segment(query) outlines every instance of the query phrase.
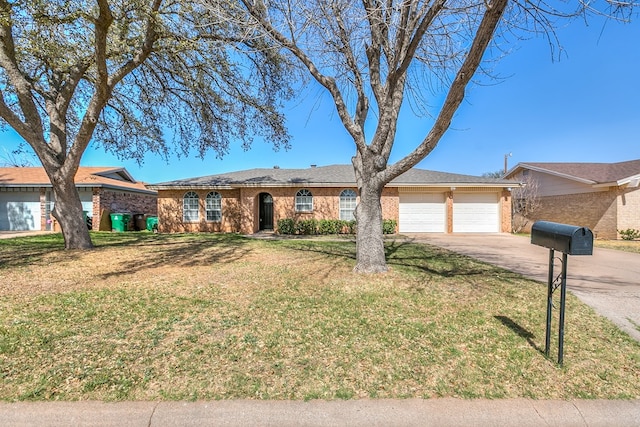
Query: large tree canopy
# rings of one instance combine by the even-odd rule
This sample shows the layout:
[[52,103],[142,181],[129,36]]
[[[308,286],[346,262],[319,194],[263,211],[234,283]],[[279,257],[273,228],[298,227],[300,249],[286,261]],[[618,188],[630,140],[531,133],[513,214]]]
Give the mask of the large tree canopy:
[[[415,165],[432,151],[451,124],[454,114],[465,97],[465,91],[474,76],[483,71],[483,61],[498,59],[511,43],[533,33],[542,32],[555,44],[554,27],[567,19],[599,14],[631,16],[635,2],[597,1],[462,0],[239,0],[236,16],[248,15],[257,31],[262,31],[298,60],[298,64],[330,94],[342,123],[354,141],[356,154],[352,158],[360,197],[356,211],[357,227],[357,272],[378,272],[386,270],[382,230],[381,191],[386,184]],[[408,154],[393,164],[388,162],[394,145],[401,108],[407,100],[411,100],[413,109],[428,117],[432,126]],[[216,17],[225,13],[214,0],[202,0]]]
[[286,84],[288,64],[240,19],[218,20],[196,3],[171,0],[0,0],[0,118],[17,132],[33,149],[50,177],[56,198],[54,214],[61,224],[67,248],[89,248],[92,242],[83,223],[81,205],[73,180],[83,154],[92,139],[122,158],[142,159],[149,152],[167,156],[171,150],[186,156],[193,148],[200,155],[211,149],[223,156],[227,152],[230,142],[240,141],[248,148],[254,135],[259,135],[276,147],[287,146],[288,138],[279,109],[281,101],[289,95]]

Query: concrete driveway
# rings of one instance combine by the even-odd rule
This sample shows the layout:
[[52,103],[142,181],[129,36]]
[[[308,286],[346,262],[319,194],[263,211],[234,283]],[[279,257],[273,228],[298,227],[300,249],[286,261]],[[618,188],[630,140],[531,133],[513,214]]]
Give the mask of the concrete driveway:
[[[640,278],[640,254],[631,253],[601,248],[594,248],[593,256],[569,256],[567,270],[567,288],[582,301],[592,307],[600,314],[608,318],[635,339],[640,341]],[[408,238],[445,248],[504,268],[547,284],[549,253],[548,249],[531,244],[528,237],[516,236],[509,234],[462,234],[458,235],[430,234],[406,234]],[[560,274],[560,264],[556,262],[555,273]],[[556,251],[556,256],[563,256]]]

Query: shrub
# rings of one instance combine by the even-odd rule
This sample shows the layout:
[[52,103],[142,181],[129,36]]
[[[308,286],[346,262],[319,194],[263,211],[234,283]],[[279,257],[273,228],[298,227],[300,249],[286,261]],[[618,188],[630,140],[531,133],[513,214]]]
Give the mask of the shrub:
[[[277,220],[277,233],[284,235],[291,235],[295,234],[302,235],[311,235],[352,234],[356,233],[356,220],[321,219],[323,220],[310,219],[297,221],[290,218]],[[397,221],[393,220],[383,220],[383,234],[394,234],[396,229]]]
[[395,234],[396,231],[397,221],[392,219],[386,219],[388,220],[383,220],[383,234]]
[[295,227],[295,221],[292,219],[280,219],[277,223],[277,232],[280,234],[285,234],[290,235],[294,234],[296,230]]
[[356,232],[356,221],[354,220],[351,220],[347,221],[342,221],[343,225],[341,231],[341,233],[346,234],[355,234]]
[[308,235],[313,235],[318,234],[318,221],[314,219],[309,219],[305,220],[298,221],[295,225],[295,229],[297,234]]
[[622,230],[618,230],[618,232],[623,240],[634,240],[640,238],[640,230],[633,229],[629,228],[629,229]]
[[318,221],[318,233],[322,235],[335,234],[339,234],[344,226],[344,221],[338,220],[328,220],[324,219]]

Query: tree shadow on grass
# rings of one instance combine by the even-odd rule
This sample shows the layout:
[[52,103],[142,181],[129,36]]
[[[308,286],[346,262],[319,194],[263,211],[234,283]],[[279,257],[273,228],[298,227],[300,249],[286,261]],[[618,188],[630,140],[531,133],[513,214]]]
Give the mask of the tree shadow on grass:
[[[475,260],[467,256],[426,244],[416,243],[411,240],[403,239],[387,238],[385,242],[385,256],[389,266],[445,277],[483,275],[496,270],[496,267]],[[334,241],[310,239],[308,240],[288,241],[282,244],[291,249],[322,254],[327,256],[351,260],[356,260],[355,241]]]
[[231,263],[241,259],[252,251],[250,240],[238,235],[228,234],[219,234],[197,233],[198,234],[166,235],[157,235],[150,237],[146,236],[136,243],[130,242],[121,246],[132,248],[138,247],[142,249],[140,257],[128,263],[120,269],[100,276],[105,279],[116,276],[132,274],[142,271],[166,266],[185,267],[212,266],[221,263]]
[[[234,234],[157,234],[137,232],[126,232],[122,233],[92,233],[92,240],[95,247],[91,250],[65,250],[63,237],[54,234],[32,238],[28,237],[17,239],[11,242],[0,242],[0,268],[14,268],[61,261],[68,262],[72,261],[81,262],[87,253],[103,252],[105,257],[113,256],[115,267],[111,272],[100,277],[104,278],[130,274],[145,270],[167,265],[188,267],[212,265],[222,262],[232,262],[246,256],[251,250],[248,239]],[[121,261],[119,250],[134,254]],[[139,257],[135,253],[139,248]]]
[[[7,268],[22,267],[41,262],[45,256],[51,253],[59,251],[64,251],[64,240],[61,233],[53,233],[34,236],[17,237],[9,239],[0,240],[0,268]],[[74,256],[73,251],[68,251],[69,259],[73,259]]]
[[65,250],[65,243],[62,233],[53,233],[34,236],[17,237],[12,239],[0,240],[0,267],[20,267],[37,264],[47,258],[47,262],[54,262],[58,259],[66,261],[72,261],[78,259],[84,254],[92,250],[98,250],[108,247],[125,247],[145,244],[151,238],[158,240],[158,236],[150,233],[130,232],[117,233],[105,232],[89,232],[94,248],[89,250]]
[[402,241],[390,241],[385,246],[388,265],[444,277],[483,275],[495,270],[495,267],[466,256],[431,245],[420,243],[415,243],[411,240],[404,240]]
[[521,326],[510,318],[506,316],[499,315],[495,315],[494,318],[498,320],[505,326],[513,331],[518,336],[525,339],[529,344],[533,348],[544,355],[544,351],[534,342],[535,335],[531,332]]

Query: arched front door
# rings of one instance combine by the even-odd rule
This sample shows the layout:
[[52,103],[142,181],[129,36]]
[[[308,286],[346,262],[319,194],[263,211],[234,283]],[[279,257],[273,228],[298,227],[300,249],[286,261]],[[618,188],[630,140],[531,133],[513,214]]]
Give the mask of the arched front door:
[[273,215],[273,200],[272,196],[268,193],[259,193],[259,230],[273,230],[274,226]]

